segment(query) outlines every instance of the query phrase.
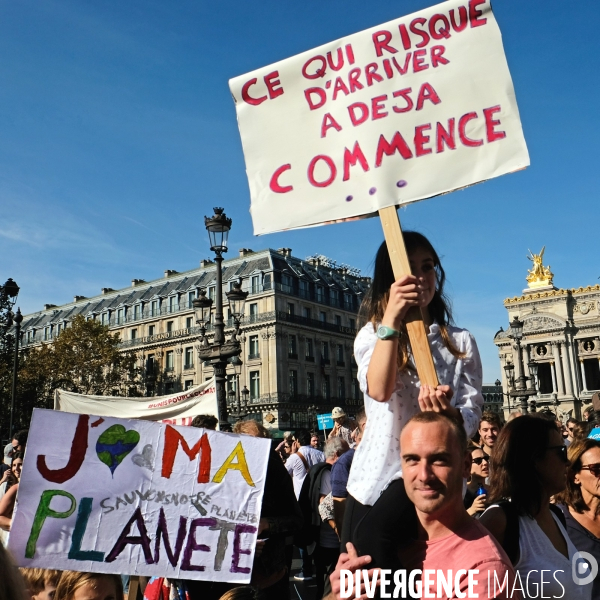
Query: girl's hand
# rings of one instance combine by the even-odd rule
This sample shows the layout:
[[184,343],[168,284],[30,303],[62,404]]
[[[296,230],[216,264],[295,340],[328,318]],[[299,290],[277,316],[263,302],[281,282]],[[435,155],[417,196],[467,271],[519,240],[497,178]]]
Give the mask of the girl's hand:
[[430,411],[442,413],[452,418],[456,418],[460,412],[457,408],[453,407],[450,403],[453,393],[449,385],[440,385],[436,387],[425,385],[421,385],[418,398],[420,407],[422,411]]
[[471,507],[466,511],[473,517],[477,512],[481,512],[485,510],[487,506],[486,500],[487,498],[486,493],[476,497]]
[[411,275],[407,275],[394,282],[390,288],[389,300],[382,320],[382,324],[393,328],[399,330],[408,310],[412,307],[420,306],[423,299],[420,282],[417,278]]

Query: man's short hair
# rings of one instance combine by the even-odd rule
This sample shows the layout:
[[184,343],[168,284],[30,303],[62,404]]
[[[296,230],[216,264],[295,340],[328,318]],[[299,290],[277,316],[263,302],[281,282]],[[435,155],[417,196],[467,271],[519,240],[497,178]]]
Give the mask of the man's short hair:
[[364,406],[356,413],[355,420],[358,423],[365,420],[366,418],[366,412]]
[[350,449],[348,444],[343,438],[337,437],[329,439],[326,443],[323,451],[326,459],[330,459],[341,455]]
[[455,420],[445,415],[431,411],[426,411],[415,414],[406,424],[405,427],[412,423],[421,423],[425,424],[434,423],[444,423],[450,426],[454,433],[459,443],[459,447],[463,455],[466,453],[468,445],[467,435],[463,425]]
[[218,419],[212,415],[196,415],[192,421],[191,425],[194,427],[215,430],[218,423]]
[[577,424],[579,421],[573,417],[571,417],[566,421],[566,425],[568,425],[570,423]]
[[481,422],[485,421],[493,425],[496,425],[500,430],[503,425],[500,417],[497,413],[490,411],[485,411],[482,415],[480,424],[479,429],[481,426]]
[[63,571],[50,569],[34,568],[20,568],[19,570],[31,595],[36,595],[41,593],[49,585],[56,587]]
[[28,435],[28,430],[21,430],[14,434],[13,439],[17,440],[18,444],[19,445],[25,447],[27,443]]
[[305,446],[310,445],[311,434],[305,429],[301,429],[301,430],[296,431],[294,438],[295,436],[295,438],[301,446]]

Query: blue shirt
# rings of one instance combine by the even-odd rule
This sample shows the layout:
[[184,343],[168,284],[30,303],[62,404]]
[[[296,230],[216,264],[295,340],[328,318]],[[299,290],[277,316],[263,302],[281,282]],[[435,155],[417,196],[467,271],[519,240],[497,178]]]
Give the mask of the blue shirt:
[[331,474],[331,479],[332,497],[345,498],[348,496],[347,485],[350,471],[355,451],[354,449],[350,449],[339,457],[332,467]]
[[594,439],[600,441],[600,426],[597,426],[589,433],[588,438]]

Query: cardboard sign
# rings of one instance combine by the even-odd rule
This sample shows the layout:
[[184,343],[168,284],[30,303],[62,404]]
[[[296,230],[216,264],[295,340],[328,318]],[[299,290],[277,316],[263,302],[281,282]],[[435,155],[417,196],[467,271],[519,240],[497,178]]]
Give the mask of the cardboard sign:
[[501,35],[488,0],[453,0],[344,38],[231,80],[229,85],[235,101],[251,193],[251,209],[255,235],[371,215],[383,208],[424,199],[527,167],[529,161],[510,74],[504,57]]
[[80,415],[37,409],[33,415],[9,546],[19,566],[138,575],[248,583],[250,579],[265,480],[270,441],[252,437],[152,422]]
[[327,414],[323,414],[317,415],[318,426],[319,430],[323,430],[332,429],[334,425],[333,419],[331,413]]
[[55,390],[54,409],[57,410],[81,414],[88,414],[92,413],[101,416],[110,416],[128,419],[146,419],[180,425],[190,425],[196,415],[205,414],[218,416],[215,382],[213,378],[187,390],[168,395],[149,398],[114,397],[78,394],[59,389]]

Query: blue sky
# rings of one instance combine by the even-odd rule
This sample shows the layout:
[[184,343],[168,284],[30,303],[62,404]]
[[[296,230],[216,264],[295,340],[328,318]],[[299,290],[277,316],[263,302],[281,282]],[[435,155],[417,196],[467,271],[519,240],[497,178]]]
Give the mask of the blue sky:
[[[298,257],[321,253],[370,273],[374,254],[383,236],[377,219],[254,238],[249,213],[249,193],[234,107],[227,85],[228,79],[324,43],[435,4],[419,0],[365,2],[337,0],[293,2],[118,1],[22,1],[1,3],[0,39],[0,280],[12,276],[21,287],[19,305],[24,313],[40,310],[44,303],[64,304],[76,294],[96,295],[102,287],[128,287],[132,278],[156,279],[167,269],[188,270],[210,255],[202,217],[221,205],[234,220],[230,238],[231,256],[240,248],[291,247]],[[597,33],[598,4],[587,0],[578,3],[504,0],[493,3],[513,80],[532,164],[528,169],[455,193],[415,204],[399,211],[403,227],[418,229],[431,238],[444,260],[457,323],[475,333],[483,359],[485,381],[493,381],[501,373],[492,335],[508,322],[502,299],[519,294],[525,286],[528,248],[538,253],[543,244],[558,287],[598,284],[597,237],[598,159],[600,46]]]

